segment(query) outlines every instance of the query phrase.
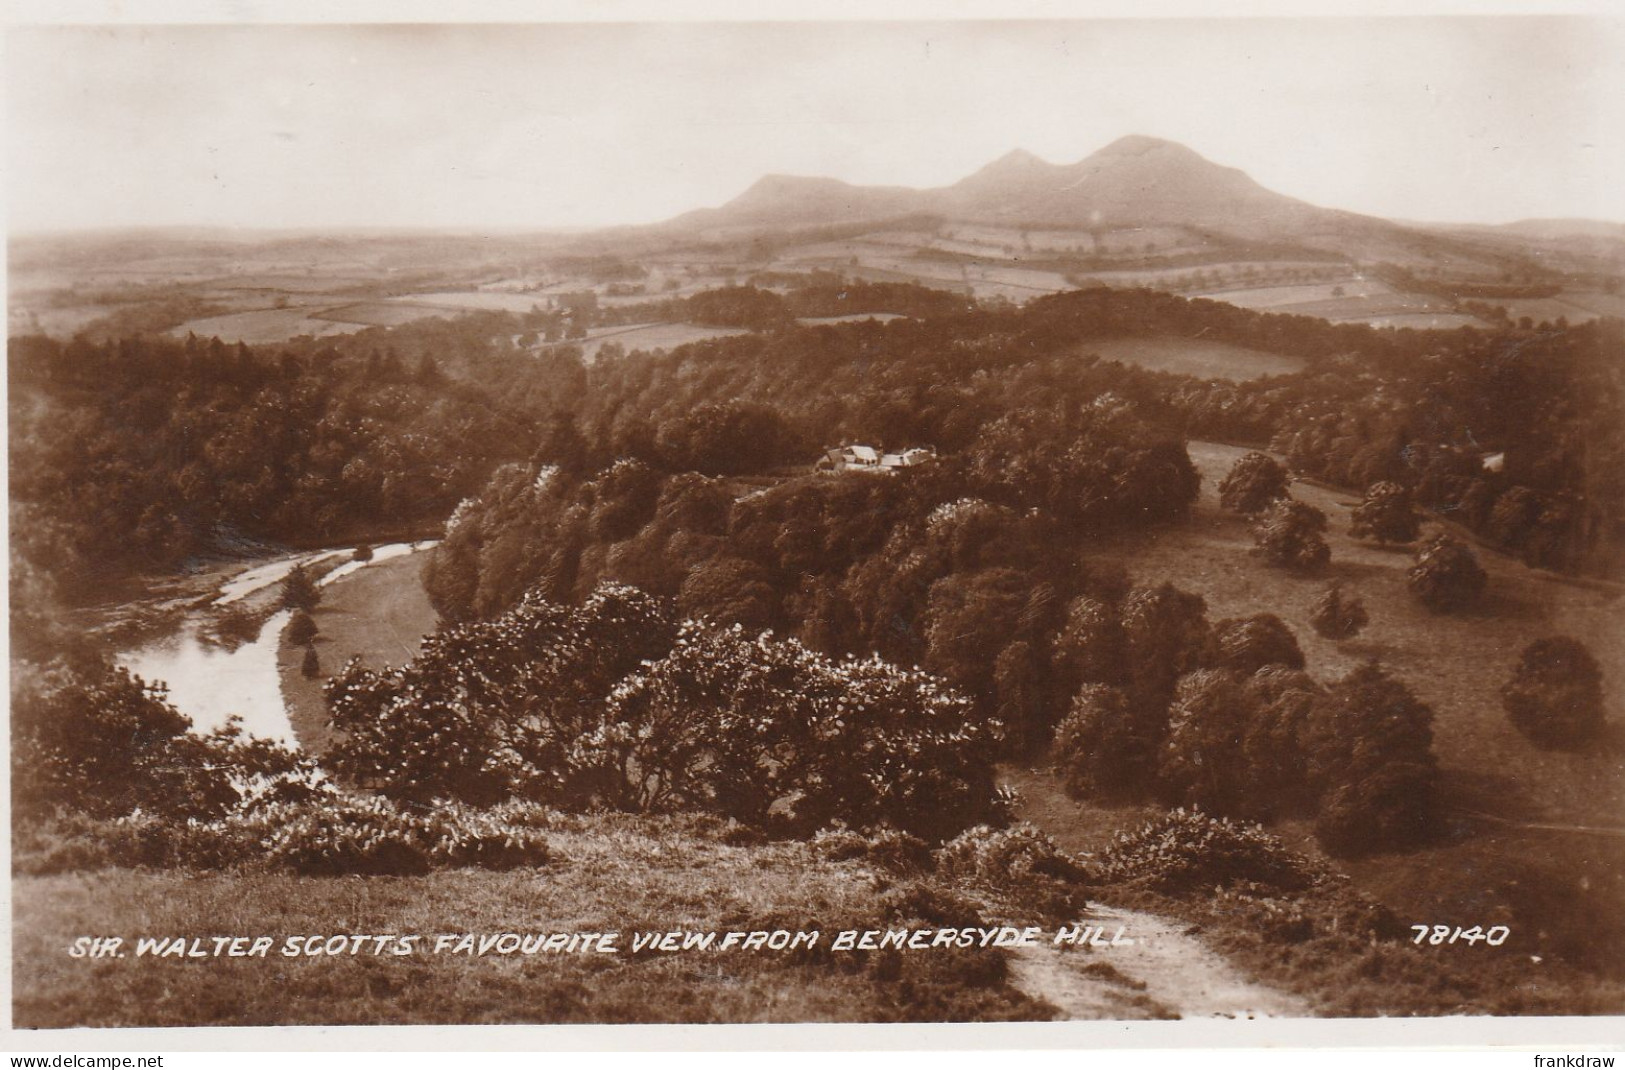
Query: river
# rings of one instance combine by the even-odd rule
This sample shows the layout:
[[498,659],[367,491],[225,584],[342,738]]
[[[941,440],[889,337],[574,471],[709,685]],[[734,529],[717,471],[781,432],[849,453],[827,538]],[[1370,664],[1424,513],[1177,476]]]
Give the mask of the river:
[[[230,650],[200,635],[209,620],[206,613],[190,612],[182,623],[170,634],[118,655],[119,664],[147,681],[166,683],[170,702],[191,719],[197,732],[206,733],[225,724],[231,714],[241,716],[247,734],[297,746],[282,693],[277,660],[280,635],[291,614],[283,609],[269,618],[253,640]],[[289,556],[247,568],[221,584],[214,605],[228,605],[280,582],[296,565],[321,563],[349,552],[341,550]],[[323,587],[370,564],[429,548],[434,542],[389,544],[376,548],[370,561],[347,561],[330,572],[319,581]]]

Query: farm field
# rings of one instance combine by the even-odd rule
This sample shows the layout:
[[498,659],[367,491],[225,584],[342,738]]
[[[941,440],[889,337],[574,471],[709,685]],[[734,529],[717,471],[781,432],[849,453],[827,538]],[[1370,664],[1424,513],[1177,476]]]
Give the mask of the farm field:
[[1356,278],[1342,281],[1297,285],[1288,285],[1207,291],[1200,295],[1247,308],[1266,310],[1315,302],[1325,302],[1392,295],[1396,292],[1384,283],[1371,279]]
[[638,350],[672,349],[689,343],[750,333],[744,329],[711,327],[680,323],[661,323],[655,324],[598,328],[588,331],[588,339],[563,344],[580,345],[584,360],[590,362],[595,359],[604,345],[612,343],[620,346],[627,352]]
[[302,673],[304,649],[282,639],[278,644],[277,665],[282,693],[293,729],[303,748],[316,754],[325,750],[331,736],[321,689],[328,677],[339,672],[352,657],[358,657],[373,670],[404,663],[417,653],[422,637],[435,629],[439,618],[424,591],[418,575],[426,558],[417,553],[378,561],[323,588],[323,601],[311,615],[321,631],[314,643],[320,659],[320,675],[308,680]]
[[1302,370],[1304,364],[1296,358],[1213,341],[1162,335],[1087,341],[1076,346],[1078,352],[1095,354],[1108,361],[1118,361],[1156,371],[1164,371],[1209,378],[1242,381],[1273,375],[1289,374]]
[[443,311],[449,310],[458,311],[466,310],[501,311],[525,313],[540,305],[546,306],[545,299],[535,294],[526,294],[479,291],[448,291],[442,292],[405,294],[387,299],[387,303]]
[[243,343],[254,344],[283,342],[303,334],[318,337],[351,333],[361,330],[367,324],[325,318],[318,309],[307,308],[273,308],[225,315],[190,321],[168,331],[171,336],[183,338],[189,333],[205,338],[217,337],[227,344]]

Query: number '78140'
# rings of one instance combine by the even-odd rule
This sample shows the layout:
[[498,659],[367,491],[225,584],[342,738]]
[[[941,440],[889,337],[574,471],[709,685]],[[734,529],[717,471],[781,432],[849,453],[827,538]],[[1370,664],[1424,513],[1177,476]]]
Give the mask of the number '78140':
[[1435,946],[1463,942],[1471,945],[1483,941],[1488,946],[1500,946],[1510,935],[1510,929],[1504,925],[1495,925],[1486,931],[1478,924],[1466,930],[1459,926],[1414,924],[1410,926],[1416,933],[1413,943],[1420,945],[1424,943]]

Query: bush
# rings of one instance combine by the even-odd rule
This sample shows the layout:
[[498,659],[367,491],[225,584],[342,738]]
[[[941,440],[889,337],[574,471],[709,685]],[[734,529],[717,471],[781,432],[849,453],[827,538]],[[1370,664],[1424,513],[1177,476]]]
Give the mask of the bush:
[[1426,542],[1417,552],[1415,562],[1408,573],[1407,584],[1412,594],[1434,613],[1445,613],[1461,610],[1472,604],[1481,594],[1487,583],[1487,576],[1469,547],[1459,540],[1441,533]]
[[263,808],[241,823],[226,822],[226,835],[240,837],[261,833],[265,864],[303,874],[414,874],[440,868],[470,868],[505,869],[544,864],[549,858],[545,839],[536,829],[509,820],[505,811],[480,811],[444,804],[418,812],[396,807],[383,799],[348,797],[299,806]]
[[368,562],[372,560],[374,555],[373,548],[369,545],[363,544],[356,547],[353,551],[351,557],[351,561],[362,562]]
[[1083,865],[1059,849],[1045,833],[1026,823],[1007,829],[995,829],[984,825],[967,829],[936,852],[937,868],[942,874],[1001,887],[1039,880],[1052,880],[1076,884],[1086,879],[1086,871]]
[[1325,512],[1304,503],[1285,498],[1271,506],[1254,530],[1255,547],[1271,565],[1303,572],[1313,572],[1322,569],[1330,561],[1330,549],[1322,535],[1328,526]]
[[1397,483],[1382,481],[1370,485],[1361,504],[1354,509],[1351,519],[1351,534],[1357,538],[1374,537],[1381,543],[1407,543],[1417,538],[1422,519],[1415,509],[1409,489]]
[[1596,660],[1584,644],[1570,637],[1553,637],[1535,641],[1526,647],[1512,676],[1501,689],[1501,697],[1513,726],[1539,748],[1578,749],[1598,737],[1604,722],[1601,670]]
[[322,593],[310,571],[303,565],[296,565],[283,580],[281,585],[280,604],[283,608],[313,612],[321,602]]
[[314,645],[307,645],[301,663],[301,672],[303,677],[307,679],[316,679],[321,673],[320,658]]
[[1301,890],[1313,882],[1314,875],[1307,860],[1291,851],[1259,827],[1180,808],[1170,812],[1132,832],[1118,834],[1106,852],[1097,859],[1099,878],[1104,883],[1136,883],[1165,894],[1178,895],[1205,891],[1242,881],[1285,891]]
[[239,803],[254,780],[290,772],[302,765],[298,754],[272,742],[245,737],[239,720],[204,736],[192,731],[191,721],[168,703],[162,686],[150,685],[121,668],[98,666],[75,670],[59,664],[44,669],[19,663],[13,673],[13,786],[16,811],[34,818],[61,810],[112,819],[137,811],[181,819],[217,817]]
[[302,646],[312,643],[319,634],[319,628],[309,613],[303,609],[293,612],[284,633],[284,639],[293,646]]
[[865,832],[844,828],[821,829],[811,840],[811,847],[818,856],[831,861],[861,860],[892,873],[916,873],[930,870],[934,864],[931,848],[922,839],[903,832],[883,827]]
[[1328,639],[1339,640],[1351,638],[1364,628],[1369,621],[1368,614],[1361,600],[1357,598],[1344,599],[1339,582],[1333,582],[1315,603],[1311,610],[1310,623],[1317,633]]
[[1288,497],[1288,473],[1278,462],[1263,453],[1250,452],[1238,460],[1218,486],[1220,506],[1227,510],[1250,515],[1262,512],[1278,500]]

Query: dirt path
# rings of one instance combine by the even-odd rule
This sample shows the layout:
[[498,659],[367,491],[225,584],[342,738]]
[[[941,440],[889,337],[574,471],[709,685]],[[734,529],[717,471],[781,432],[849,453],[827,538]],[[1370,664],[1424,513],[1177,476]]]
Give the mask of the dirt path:
[[[1187,924],[1164,916],[1094,904],[1079,922],[1104,930],[1090,945],[1011,949],[1012,983],[1029,995],[1057,1006],[1066,1020],[1105,1019],[1306,1017],[1313,1013],[1307,1001],[1251,980],[1188,931]],[[1000,781],[1016,788],[1022,801],[1019,817],[1044,831],[1063,849],[1076,852],[1088,851],[1113,828],[1135,820],[1126,813],[1086,811],[1066,797],[1058,781],[1041,771],[1014,767],[1001,770]],[[1122,942],[1109,946],[1121,927]]]
[[1016,949],[1011,959],[1012,981],[1021,991],[1059,1007],[1065,1020],[1145,1018],[1247,1018],[1308,1016],[1312,1011],[1303,999],[1250,981],[1192,935],[1182,923],[1153,914],[1096,906],[1080,921],[1104,929],[1096,942],[1103,946],[1042,946]]

